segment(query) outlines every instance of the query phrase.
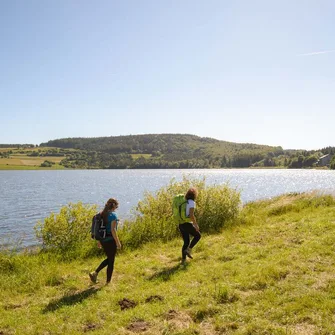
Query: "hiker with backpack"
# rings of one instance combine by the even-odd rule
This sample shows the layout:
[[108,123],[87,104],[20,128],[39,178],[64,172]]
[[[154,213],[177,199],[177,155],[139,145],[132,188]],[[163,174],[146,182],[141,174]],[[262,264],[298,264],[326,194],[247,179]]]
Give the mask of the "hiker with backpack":
[[[190,188],[185,195],[178,195],[174,197],[173,204],[173,215],[176,222],[179,223],[179,230],[182,236],[184,243],[182,247],[182,263],[185,263],[187,257],[192,258],[192,251],[193,247],[197,244],[201,237],[200,231],[194,213],[196,205],[195,201],[197,196],[197,190],[194,188]],[[194,237],[190,242],[190,235]]]
[[121,244],[118,237],[117,233],[118,219],[117,215],[115,211],[118,207],[118,202],[115,198],[110,198],[105,205],[103,211],[94,216],[91,230],[92,238],[98,239],[98,246],[103,249],[107,257],[104,261],[102,261],[95,271],[89,273],[90,280],[94,283],[96,283],[98,274],[103,268],[107,267],[107,273],[106,284],[109,284],[112,278],[114,266],[115,257],[117,249],[121,249]]

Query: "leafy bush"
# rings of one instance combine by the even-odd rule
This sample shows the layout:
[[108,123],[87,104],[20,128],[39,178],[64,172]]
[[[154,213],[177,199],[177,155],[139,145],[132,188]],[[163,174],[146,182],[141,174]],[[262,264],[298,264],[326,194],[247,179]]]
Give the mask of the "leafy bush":
[[62,207],[59,214],[52,213],[49,217],[45,219],[43,223],[39,221],[35,227],[36,237],[42,241],[44,249],[55,251],[65,257],[83,256],[92,252],[91,250],[95,244],[90,235],[91,222],[93,215],[97,212],[96,206],[84,205],[80,202],[76,204],[71,203],[66,206]]
[[42,167],[53,167],[51,166],[55,164],[55,163],[51,161],[47,160],[44,161],[44,162],[39,165]]
[[5,253],[0,251],[0,271],[2,274],[14,272],[14,271],[16,268],[15,259],[13,256],[13,255]]
[[222,185],[206,186],[205,179],[198,180],[194,180],[184,177],[181,182],[171,181],[169,185],[160,189],[154,194],[146,193],[143,200],[138,203],[135,214],[135,220],[126,222],[121,229],[119,234],[124,244],[132,248],[136,248],[144,243],[157,240],[168,241],[180,235],[177,225],[174,222],[172,216],[172,200],[174,195],[181,193],[185,194],[189,187],[196,187],[198,191],[197,205],[195,213],[201,232],[214,233],[218,233],[226,223],[236,219],[239,211],[240,199],[240,194],[226,185]]

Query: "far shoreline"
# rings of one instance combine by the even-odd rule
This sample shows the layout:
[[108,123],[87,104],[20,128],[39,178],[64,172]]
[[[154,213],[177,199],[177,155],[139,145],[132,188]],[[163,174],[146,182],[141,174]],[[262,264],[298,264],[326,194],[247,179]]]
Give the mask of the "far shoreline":
[[274,170],[272,169],[280,170],[278,169],[287,170],[332,170],[328,167],[317,167],[297,168],[291,169],[287,167],[283,166],[261,167],[253,167],[255,166],[247,167],[225,167],[219,168],[221,167],[209,168],[110,168],[75,168],[55,167],[47,168],[49,167],[29,166],[14,165],[8,166],[0,165],[0,171],[40,171],[38,170],[47,171],[58,171],[63,170],[61,171],[90,170],[246,170],[250,169],[255,170]]

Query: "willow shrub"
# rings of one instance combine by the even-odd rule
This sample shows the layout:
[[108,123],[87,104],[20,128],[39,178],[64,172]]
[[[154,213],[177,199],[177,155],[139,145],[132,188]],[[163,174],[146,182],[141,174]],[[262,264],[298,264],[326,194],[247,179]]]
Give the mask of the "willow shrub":
[[42,222],[39,221],[35,227],[34,227],[37,238],[42,241],[42,245],[44,250],[56,252],[64,258],[84,257],[94,253],[94,248],[95,244],[90,235],[90,229],[93,215],[97,212],[97,206],[84,205],[80,202],[76,204],[71,203],[61,208],[59,214],[53,213]]
[[180,235],[178,228],[172,217],[172,200],[175,195],[181,193],[185,194],[189,187],[194,187],[198,189],[198,197],[196,203],[196,209],[195,213],[201,232],[208,233],[216,233],[220,232],[224,225],[237,219],[241,202],[240,199],[240,193],[234,189],[230,188],[227,184],[219,185],[206,186],[205,179],[190,179],[185,176],[181,182],[171,181],[169,185],[161,188],[154,194],[150,193],[146,193],[143,200],[139,202],[135,212],[135,219],[132,221],[125,222],[120,230],[119,235],[122,240],[124,245],[131,248],[135,248],[147,242],[151,242],[159,240],[164,241],[168,241]]

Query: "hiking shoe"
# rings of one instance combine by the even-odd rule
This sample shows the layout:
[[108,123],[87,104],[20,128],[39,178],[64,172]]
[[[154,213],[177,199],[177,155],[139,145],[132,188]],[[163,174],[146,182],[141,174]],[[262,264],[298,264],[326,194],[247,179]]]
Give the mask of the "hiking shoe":
[[97,282],[97,273],[95,272],[91,272],[90,274],[89,272],[89,276],[92,282],[95,283]]
[[184,252],[186,256],[190,258],[191,259],[193,259],[192,254],[191,256],[192,249],[188,248],[184,251]]

